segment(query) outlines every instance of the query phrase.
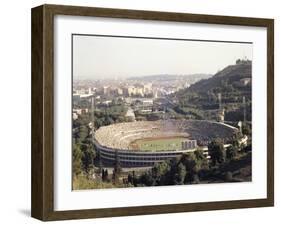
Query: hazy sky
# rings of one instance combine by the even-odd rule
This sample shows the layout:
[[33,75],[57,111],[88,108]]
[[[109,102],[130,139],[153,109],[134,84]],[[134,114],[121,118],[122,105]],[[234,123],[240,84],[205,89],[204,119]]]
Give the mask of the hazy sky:
[[123,78],[135,76],[140,76],[160,74],[183,74],[206,73],[213,74],[222,69],[226,66],[231,64],[235,64],[236,59],[246,57],[252,61],[252,44],[215,42],[166,40],[133,38],[105,37],[89,36],[85,36],[73,35],[73,72],[74,78],[93,78],[91,79]]

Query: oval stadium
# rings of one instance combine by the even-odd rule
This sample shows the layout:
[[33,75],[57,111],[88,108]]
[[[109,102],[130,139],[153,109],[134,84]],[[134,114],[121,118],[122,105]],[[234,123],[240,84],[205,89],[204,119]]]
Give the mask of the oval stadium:
[[213,121],[197,120],[176,120],[168,119],[170,120],[148,121],[142,121],[119,123],[101,127],[94,133],[94,143],[96,148],[100,155],[101,161],[105,164],[113,165],[118,157],[121,167],[138,167],[151,166],[158,162],[181,156],[183,153],[196,151],[195,150],[199,147],[207,151],[207,145],[213,140],[217,138],[221,139],[226,146],[239,131],[238,129],[227,124]]

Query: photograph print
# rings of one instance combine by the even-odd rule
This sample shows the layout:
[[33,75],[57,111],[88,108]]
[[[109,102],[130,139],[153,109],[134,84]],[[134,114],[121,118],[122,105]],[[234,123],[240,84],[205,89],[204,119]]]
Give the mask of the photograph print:
[[225,41],[159,38],[97,35],[72,34],[72,190],[115,188],[126,188],[177,185],[195,186],[199,184],[252,182],[252,47],[252,42],[233,42]]

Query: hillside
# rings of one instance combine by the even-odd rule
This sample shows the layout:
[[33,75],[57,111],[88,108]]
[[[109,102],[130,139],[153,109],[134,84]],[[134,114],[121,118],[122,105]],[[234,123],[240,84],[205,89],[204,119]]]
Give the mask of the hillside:
[[[252,109],[251,104],[252,87],[251,82],[252,66],[251,61],[236,60],[238,62],[234,65],[229,65],[208,79],[201,80],[195,83],[188,88],[179,91],[170,97],[178,102],[178,106],[173,109],[179,113],[183,113],[197,119],[212,119],[217,117],[216,112],[219,108],[219,97],[221,97],[221,104],[225,111],[225,120],[234,121],[243,120],[243,112],[246,106],[246,116],[247,120],[251,121],[251,113]],[[243,98],[245,98],[246,105],[243,104]]]
[[252,67],[251,63],[247,64],[239,64],[227,66],[227,67],[220,71],[210,78],[201,80],[198,82],[190,86],[186,91],[191,92],[206,92],[213,91],[217,89],[222,89],[221,91],[229,86],[231,86],[235,89],[242,91],[246,91],[248,86],[249,89],[250,87],[250,83],[244,87],[241,83],[241,79],[251,78],[252,68]]

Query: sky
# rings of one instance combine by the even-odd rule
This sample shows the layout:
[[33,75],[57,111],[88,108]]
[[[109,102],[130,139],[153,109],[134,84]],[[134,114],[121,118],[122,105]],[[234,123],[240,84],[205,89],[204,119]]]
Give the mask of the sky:
[[153,75],[166,74],[195,74],[199,73],[210,74],[214,74],[228,65],[234,64],[237,59],[247,58],[252,61],[252,44],[246,43],[212,42],[200,41],[180,40],[146,39],[141,38],[107,37],[73,35],[73,75],[75,79],[83,78],[92,79],[121,79],[129,77]]

